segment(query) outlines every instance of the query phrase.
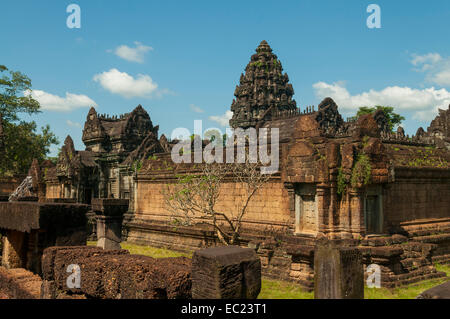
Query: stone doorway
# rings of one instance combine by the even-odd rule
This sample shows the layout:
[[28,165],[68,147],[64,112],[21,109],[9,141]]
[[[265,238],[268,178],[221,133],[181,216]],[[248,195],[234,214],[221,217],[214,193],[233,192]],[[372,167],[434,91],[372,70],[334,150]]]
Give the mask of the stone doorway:
[[364,220],[367,234],[381,234],[383,230],[383,218],[381,200],[381,193],[376,189],[369,189],[365,197],[364,206]]
[[316,187],[313,185],[303,184],[299,184],[295,186],[295,233],[300,234],[309,234],[316,235],[318,228],[318,216],[316,196]]
[[92,189],[88,188],[86,188],[84,192],[84,203],[89,205],[91,204],[92,196]]

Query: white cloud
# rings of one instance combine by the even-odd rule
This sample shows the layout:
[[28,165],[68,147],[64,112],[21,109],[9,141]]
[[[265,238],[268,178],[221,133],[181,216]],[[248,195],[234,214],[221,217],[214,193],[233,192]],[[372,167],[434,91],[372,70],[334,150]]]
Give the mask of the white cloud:
[[193,112],[198,113],[204,113],[204,110],[197,106],[193,104],[190,104],[190,108]]
[[153,50],[153,48],[149,46],[144,45],[141,43],[136,41],[135,43],[134,41],[135,47],[133,48],[126,45],[122,45],[118,47],[114,50],[114,54],[115,54],[121,58],[132,62],[143,63],[144,61],[144,57],[147,52]]
[[68,125],[72,127],[81,128],[81,124],[77,122],[73,122],[70,120],[68,120],[66,121],[67,125]]
[[378,105],[389,106],[393,106],[397,111],[412,112],[413,118],[422,121],[431,121],[437,114],[437,108],[446,109],[450,102],[450,92],[445,89],[435,89],[434,87],[422,89],[415,89],[407,87],[391,86],[383,89],[379,91],[375,90],[369,90],[352,96],[342,83],[337,83],[329,84],[325,82],[318,82],[313,85],[316,96],[320,99],[327,97],[333,98],[338,105],[340,110],[347,115],[354,115],[360,106],[373,106]]
[[411,64],[415,66],[415,71],[422,72],[426,73],[426,80],[432,83],[445,87],[450,87],[450,57],[443,58],[440,54],[436,53],[427,53],[429,54],[421,55],[413,54],[412,57]]
[[220,125],[224,127],[226,127],[229,125],[229,121],[232,117],[233,114],[232,111],[228,110],[225,113],[225,114],[218,116],[210,116],[209,119],[216,122]]
[[93,78],[94,81],[99,83],[105,89],[114,94],[120,95],[126,98],[141,97],[148,98],[154,95],[155,96],[159,97],[165,94],[171,93],[168,89],[158,90],[158,84],[154,82],[149,75],[139,74],[135,77],[130,75],[125,72],[121,72],[114,68],[99,74],[96,74]]
[[411,62],[414,66],[418,66],[426,64],[434,64],[442,60],[442,58],[440,54],[436,53],[427,53],[429,54],[422,55],[412,54],[412,58]]
[[24,92],[25,97],[30,95],[40,103],[42,109],[44,110],[55,111],[68,112],[78,108],[94,106],[98,106],[92,99],[85,95],[66,92],[65,97],[61,97],[41,90],[34,90],[30,91],[28,90]]

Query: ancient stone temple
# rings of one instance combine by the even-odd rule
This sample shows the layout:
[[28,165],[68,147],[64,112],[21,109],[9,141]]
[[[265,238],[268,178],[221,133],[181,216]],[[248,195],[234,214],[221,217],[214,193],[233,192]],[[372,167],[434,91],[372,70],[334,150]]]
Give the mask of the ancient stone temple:
[[237,98],[232,101],[231,109],[233,116],[230,122],[230,126],[234,128],[240,127],[243,128],[254,127],[258,122],[271,119],[273,114],[285,111],[297,111],[296,101],[292,99],[294,91],[287,74],[282,73],[283,68],[280,62],[266,41],[262,41],[256,50],[256,54],[252,55],[251,60],[245,70],[245,75],[241,74],[239,86],[236,87],[234,95]]
[[[70,136],[67,137],[59,155],[57,165],[48,169],[45,174],[47,182],[47,197],[73,199],[79,202],[90,204],[92,198],[123,198],[128,199],[132,198],[133,184],[132,176],[142,158],[153,153],[165,151],[158,139],[158,126],[154,127],[148,113],[139,105],[130,113],[112,117],[98,114],[94,108],[90,108],[84,127],[82,139],[86,146],[86,150],[82,151],[75,150],[73,142]],[[163,145],[167,144],[167,140],[162,136]]]
[[44,169],[44,174],[47,184],[46,190],[47,198],[57,198],[72,199],[77,202],[90,204],[92,197],[98,197],[99,191],[99,186],[98,167],[94,160],[94,152],[88,151],[75,151],[74,144],[72,138],[68,135],[61,149],[56,166],[52,166]]
[[427,132],[430,137],[435,137],[435,142],[442,145],[446,147],[450,150],[450,104],[447,110],[439,109],[439,115],[431,122],[430,127],[427,128]]
[[[450,175],[449,126],[450,110],[442,110],[427,130],[419,129],[415,136],[407,136],[401,127],[392,132],[382,111],[362,116],[355,120],[345,121],[339,112],[339,107],[331,97],[324,99],[317,107],[309,106],[298,108],[293,98],[294,91],[276,56],[264,40],[258,47],[240,80],[231,108],[233,115],[229,125],[235,128],[256,128],[279,129],[279,152],[280,168],[254,196],[243,219],[240,245],[254,248],[261,260],[263,273],[268,276],[295,281],[309,288],[313,288],[314,248],[318,239],[325,238],[360,249],[365,267],[375,263],[381,267],[383,286],[389,287],[441,276],[432,265],[436,262],[450,263]],[[218,243],[213,231],[200,221],[192,226],[172,226],[173,216],[167,208],[162,192],[180,175],[200,172],[198,165],[172,163],[171,150],[176,141],[169,142],[164,135],[158,137],[158,126],[153,126],[149,116],[140,105],[133,112],[117,117],[100,116],[93,108],[89,111],[83,133],[86,151],[75,151],[71,139],[67,139],[55,167],[46,168],[46,198],[70,198],[87,204],[91,198],[115,198],[130,199],[128,215],[123,224],[126,239],[132,242],[181,250],[193,250]],[[217,209],[230,214],[237,210],[242,200],[242,182],[231,179],[223,183]]]

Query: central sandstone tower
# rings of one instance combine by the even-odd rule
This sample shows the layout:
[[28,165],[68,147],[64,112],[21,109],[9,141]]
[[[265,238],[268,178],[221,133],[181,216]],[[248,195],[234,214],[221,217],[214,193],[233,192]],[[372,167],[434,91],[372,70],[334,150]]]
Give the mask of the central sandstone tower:
[[235,128],[239,127],[243,128],[254,127],[260,122],[272,119],[272,115],[284,111],[297,111],[296,101],[292,99],[294,91],[292,86],[286,73],[282,73],[283,69],[281,63],[268,44],[264,39],[256,50],[256,54],[252,55],[251,60],[245,70],[245,75],[241,74],[239,86],[236,87],[234,95],[237,98],[232,101],[231,109],[233,116],[229,123],[231,127]]

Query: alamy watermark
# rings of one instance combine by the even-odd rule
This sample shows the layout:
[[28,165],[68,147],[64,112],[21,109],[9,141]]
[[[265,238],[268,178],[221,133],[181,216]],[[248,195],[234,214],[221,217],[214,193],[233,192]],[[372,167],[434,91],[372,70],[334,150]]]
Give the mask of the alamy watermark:
[[380,29],[381,27],[381,9],[379,5],[375,4],[370,4],[367,8],[367,13],[371,13],[372,14],[367,17],[366,24],[369,29],[373,29],[375,28]]
[[[174,163],[225,163],[244,163],[248,160],[249,163],[258,163],[258,161],[262,164],[261,171],[262,174],[272,174],[278,171],[279,167],[279,128],[271,128],[269,137],[269,129],[261,127],[258,131],[254,128],[243,129],[239,128],[232,130],[227,127],[225,136],[219,128],[211,128],[207,130],[202,134],[202,120],[194,120],[194,133],[192,136],[187,128],[178,128],[173,131],[171,135],[171,140],[178,140],[171,150],[171,158]],[[208,136],[209,142],[204,148],[202,136]],[[270,153],[268,149],[270,143]],[[224,135],[226,139],[224,142]]]
[[66,284],[69,289],[72,289],[77,288],[77,289],[81,288],[81,270],[79,265],[75,264],[71,264],[67,267],[66,272],[70,274],[66,280]]
[[67,27],[71,29],[76,28],[81,28],[81,9],[79,5],[77,4],[69,4],[66,9],[66,12],[71,14],[67,17],[66,23]]
[[368,288],[381,288],[381,269],[379,265],[375,264],[372,264],[367,267],[366,272],[368,276],[366,280],[366,284]]

